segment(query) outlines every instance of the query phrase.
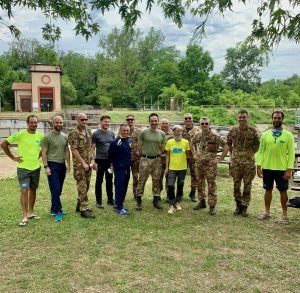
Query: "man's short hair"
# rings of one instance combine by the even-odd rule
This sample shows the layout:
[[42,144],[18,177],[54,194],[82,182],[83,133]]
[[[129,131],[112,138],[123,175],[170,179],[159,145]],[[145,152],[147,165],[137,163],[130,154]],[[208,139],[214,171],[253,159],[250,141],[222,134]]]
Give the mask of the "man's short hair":
[[172,129],[174,132],[177,128],[178,129],[182,131],[183,129],[181,125],[174,125]]
[[158,119],[159,121],[159,117],[157,113],[151,113],[148,118],[148,119],[150,122],[150,118],[154,116],[156,116]]
[[32,114],[33,115],[29,115],[26,120],[27,123],[29,123],[30,118],[36,118],[38,121],[38,117],[37,116]]
[[191,117],[192,119],[193,115],[190,113],[186,113],[185,115],[184,113],[184,118]]
[[272,120],[274,115],[275,114],[281,114],[282,119],[284,119],[284,113],[281,111],[276,110],[276,111],[273,112],[271,118],[272,116]]
[[135,116],[131,114],[130,114],[126,116],[126,119],[130,117],[134,117],[132,118],[135,119]]
[[129,125],[127,124],[121,124],[120,126],[120,130],[124,127],[129,127]]
[[108,115],[101,115],[100,117],[100,121],[104,121],[102,120],[107,119],[111,120],[110,116]]
[[246,114],[248,116],[249,115],[247,110],[243,109],[242,109],[238,112],[238,116],[240,114]]

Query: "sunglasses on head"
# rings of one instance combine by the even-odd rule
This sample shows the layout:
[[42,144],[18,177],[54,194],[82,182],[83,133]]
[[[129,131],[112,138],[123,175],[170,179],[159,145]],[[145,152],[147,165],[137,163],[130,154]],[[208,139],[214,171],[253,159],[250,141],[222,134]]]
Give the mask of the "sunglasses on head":
[[205,122],[206,123],[201,123],[201,125],[209,125],[209,123]]
[[131,118],[127,118],[126,121],[133,121],[135,119]]
[[187,117],[183,119],[187,120],[192,120],[192,118],[190,117]]
[[80,119],[80,121],[88,121],[88,119]]

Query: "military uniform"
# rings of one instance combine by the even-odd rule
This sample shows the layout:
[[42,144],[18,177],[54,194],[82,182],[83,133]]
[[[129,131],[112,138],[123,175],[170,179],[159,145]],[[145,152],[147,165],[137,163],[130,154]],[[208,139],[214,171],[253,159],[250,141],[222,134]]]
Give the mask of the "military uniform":
[[[259,139],[257,130],[253,126],[248,126],[244,130],[237,126],[231,128],[227,136],[227,143],[229,147],[231,154],[231,162],[230,173],[233,178],[234,188],[234,197],[236,201],[240,203],[244,206],[248,206],[250,202],[251,197],[251,193],[252,181],[254,179],[256,171],[255,168],[255,160],[254,156],[257,151],[259,147]],[[244,190],[242,194],[241,190],[241,184],[242,180],[244,183]]]
[[202,132],[196,133],[192,140],[191,144],[193,145],[196,152],[197,157],[195,167],[197,177],[198,189],[200,200],[204,200],[205,194],[205,190],[203,190],[203,183],[206,177],[208,185],[208,203],[210,207],[214,207],[217,202],[217,189],[216,182],[217,168],[217,164],[215,161],[217,157],[217,152],[220,146],[224,147],[226,143],[216,132],[210,130],[206,133]]
[[[162,172],[160,178],[160,191],[164,190],[163,189],[163,178],[165,177],[166,179],[165,190],[167,190],[168,186],[167,181],[167,177],[168,176],[164,176],[164,173],[166,165],[166,156],[165,154],[161,157],[162,163]],[[170,129],[166,130],[168,131],[161,130],[166,134],[166,139],[168,140],[172,138],[174,138],[174,134],[172,130]]]
[[131,169],[133,180],[133,192],[135,198],[137,194],[138,179],[139,175],[139,162],[140,162],[138,154],[138,138],[141,131],[141,129],[137,127],[133,127],[130,131],[129,137],[131,138],[131,154],[132,164]]
[[[74,174],[73,174],[77,184],[78,200],[80,204],[80,211],[88,210],[88,198],[87,194],[89,189],[91,176],[92,171],[91,168],[87,171],[85,171],[80,161],[79,161],[73,156],[73,164]],[[92,157],[91,156],[91,133],[89,129],[85,129],[81,130],[78,126],[77,128],[71,131],[68,138],[69,143],[72,151],[76,149],[80,155],[83,160],[89,165],[90,165]]]
[[[193,158],[188,158],[187,161],[188,161],[188,165],[190,169],[191,183],[191,194],[195,194],[197,187],[197,179],[195,171],[195,162]],[[184,125],[183,127],[183,131],[182,136],[183,138],[188,140],[190,144],[195,134],[202,131],[196,126],[194,126],[190,129],[187,129]],[[199,196],[200,198],[200,193]],[[205,188],[205,185],[204,186]]]

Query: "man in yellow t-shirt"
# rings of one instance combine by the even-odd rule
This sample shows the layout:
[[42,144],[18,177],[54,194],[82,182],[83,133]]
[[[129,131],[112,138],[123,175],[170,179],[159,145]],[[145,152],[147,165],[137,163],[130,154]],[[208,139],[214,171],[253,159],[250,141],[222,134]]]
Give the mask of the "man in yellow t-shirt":
[[[39,184],[40,172],[41,165],[39,160],[40,156],[40,145],[43,138],[44,137],[42,133],[36,131],[38,123],[38,118],[34,115],[27,116],[27,129],[18,132],[12,135],[2,142],[1,146],[7,156],[17,163],[17,173],[21,191],[21,205],[23,214],[23,218],[18,225],[23,226],[27,225],[29,219],[40,219],[40,217],[34,214],[33,210],[36,198],[36,190]],[[8,146],[14,143],[18,143],[18,156],[14,156]]]
[[[165,149],[167,152],[165,174],[169,180],[167,180],[168,184],[168,198],[170,203],[170,207],[168,211],[169,214],[173,214],[177,210],[181,210],[180,201],[182,200],[184,183],[185,178],[187,169],[187,156],[190,157],[190,148],[188,140],[182,138],[182,126],[178,125],[173,126],[174,138],[168,140]],[[177,178],[177,186],[176,197],[175,194],[175,184]]]

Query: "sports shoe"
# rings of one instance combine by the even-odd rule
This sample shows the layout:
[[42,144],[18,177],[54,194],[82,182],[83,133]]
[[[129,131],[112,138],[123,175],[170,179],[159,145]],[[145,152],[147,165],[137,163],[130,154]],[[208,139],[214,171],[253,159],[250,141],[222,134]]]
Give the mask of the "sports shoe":
[[104,207],[102,203],[96,203],[96,207],[102,209],[104,209]]
[[176,203],[176,209],[179,211],[183,210],[182,209],[181,205],[178,203]]
[[120,210],[117,211],[119,215],[124,216],[128,216],[129,215],[128,210],[127,210],[123,208],[124,209]]
[[176,208],[172,205],[171,205],[168,211],[168,214],[174,214],[176,212]]
[[[49,215],[54,216],[55,216],[59,213],[56,213],[51,211],[50,210]],[[64,211],[59,212],[63,215],[67,215],[68,214]]]
[[59,222],[62,221],[62,213],[57,213],[55,216],[54,220],[55,222]]
[[[117,205],[114,205],[113,208],[114,211],[118,212]],[[126,208],[122,208],[127,211],[129,210]]]

